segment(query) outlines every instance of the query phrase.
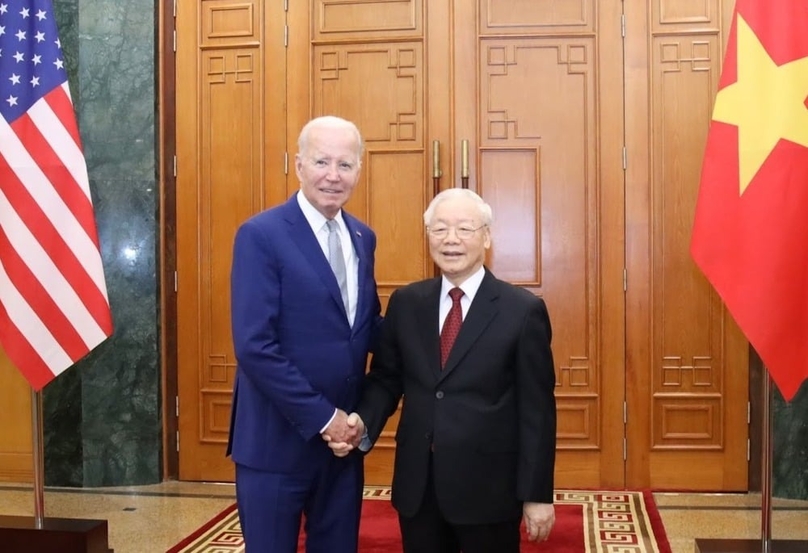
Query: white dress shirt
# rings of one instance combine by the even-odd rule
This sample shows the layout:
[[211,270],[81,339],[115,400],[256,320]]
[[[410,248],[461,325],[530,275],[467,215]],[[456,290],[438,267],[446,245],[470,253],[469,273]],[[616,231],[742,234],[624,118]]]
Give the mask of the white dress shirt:
[[[485,269],[481,266],[476,272],[465,280],[459,287],[463,290],[464,294],[460,299],[463,321],[480,286],[485,274]],[[452,300],[449,291],[456,287],[443,275],[440,295],[439,316],[439,334],[442,330],[444,322],[452,305]]]
[[[340,241],[345,262],[348,293],[348,306],[347,311],[349,323],[353,326],[356,314],[358,293],[358,257],[354,251],[352,240],[340,210],[334,218],[338,225]],[[326,217],[314,208],[300,190],[297,195],[297,199],[304,216],[312,229],[325,256],[328,260],[328,231]]]

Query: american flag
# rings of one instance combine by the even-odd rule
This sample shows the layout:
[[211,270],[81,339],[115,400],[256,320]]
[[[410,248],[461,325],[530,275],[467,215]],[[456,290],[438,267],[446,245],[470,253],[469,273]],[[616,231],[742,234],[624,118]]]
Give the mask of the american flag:
[[86,167],[71,98],[51,0],[0,0],[0,343],[8,356],[37,391],[111,335],[112,324]]

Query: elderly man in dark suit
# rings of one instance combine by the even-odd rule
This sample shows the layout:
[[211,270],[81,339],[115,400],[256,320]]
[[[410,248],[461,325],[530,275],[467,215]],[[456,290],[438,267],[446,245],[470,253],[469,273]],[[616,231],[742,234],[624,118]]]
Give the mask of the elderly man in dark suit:
[[441,277],[414,283],[397,290],[390,298],[379,346],[372,360],[359,406],[348,422],[366,430],[364,444],[346,442],[330,444],[336,455],[346,455],[354,445],[366,450],[375,441],[403,395],[403,407],[396,435],[397,442],[391,499],[398,512],[405,553],[519,553],[520,521],[524,520],[529,540],[546,540],[554,523],[553,482],[556,437],[555,378],[549,316],[543,300],[522,289],[499,280],[484,267],[485,252],[490,246],[491,209],[475,192],[462,189],[449,189],[437,195],[424,214],[432,258],[442,271]]
[[375,234],[365,225],[342,210],[358,181],[362,155],[362,139],[356,127],[346,120],[328,116],[311,120],[301,131],[295,165],[301,189],[285,203],[257,214],[240,226],[235,239],[231,279],[232,329],[237,365],[228,451],[236,465],[236,495],[247,553],[296,553],[301,518],[304,514],[308,552],[356,553],[363,481],[363,456],[333,457],[322,437],[350,441],[358,430],[347,425],[347,413],[354,409],[359,398],[368,353],[381,318],[374,274]]

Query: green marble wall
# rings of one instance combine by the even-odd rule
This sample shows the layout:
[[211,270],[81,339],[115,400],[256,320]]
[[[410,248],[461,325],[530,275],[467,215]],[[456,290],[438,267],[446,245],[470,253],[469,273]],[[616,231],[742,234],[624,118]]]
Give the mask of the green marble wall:
[[114,335],[88,356],[45,388],[45,484],[82,487],[154,483],[161,479],[161,437],[158,341],[158,290],[157,255],[159,190],[156,178],[157,97],[156,92],[156,0],[54,0],[54,9],[62,41],[89,173],[115,330]]
[[808,499],[808,382],[805,382],[790,404],[785,402],[779,392],[775,392],[772,404],[773,420],[773,457],[772,492],[775,497],[802,499]]
[[[87,159],[116,334],[84,360],[47,387],[44,394],[46,458],[46,484],[64,486],[98,486],[152,483],[160,480],[161,434],[159,396],[157,239],[159,235],[155,151],[157,116],[156,75],[157,0],[55,0],[54,4]],[[808,499],[808,384],[789,405],[777,393],[774,405],[774,456],[773,485],[776,496]]]

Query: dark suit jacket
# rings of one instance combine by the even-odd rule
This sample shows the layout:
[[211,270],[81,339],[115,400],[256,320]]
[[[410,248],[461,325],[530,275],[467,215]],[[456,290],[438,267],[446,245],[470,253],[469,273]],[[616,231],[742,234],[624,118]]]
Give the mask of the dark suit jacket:
[[470,308],[443,371],[439,366],[439,308],[440,278],[418,282],[397,290],[390,298],[378,347],[372,361],[358,411],[367,425],[369,437],[374,443],[403,395],[403,407],[397,431],[392,497],[395,508],[404,516],[413,516],[420,506],[430,466],[430,449],[433,457],[435,491],[444,516],[454,524],[479,524],[497,522],[519,517],[523,501],[552,503],[556,435],[555,376],[551,347],[551,327],[544,301],[525,290],[499,280],[487,271]]
[[370,228],[343,211],[343,216],[358,258],[358,302],[354,325],[349,325],[336,279],[316,238],[298,205],[296,195],[286,203],[260,213],[246,221],[238,230],[235,240],[231,280],[231,298],[233,343],[238,364],[234,389],[228,453],[235,462],[260,470],[284,472],[320,462],[333,455],[318,434],[338,406],[350,413],[358,402],[369,349],[380,322],[380,307],[374,276],[375,235]]

